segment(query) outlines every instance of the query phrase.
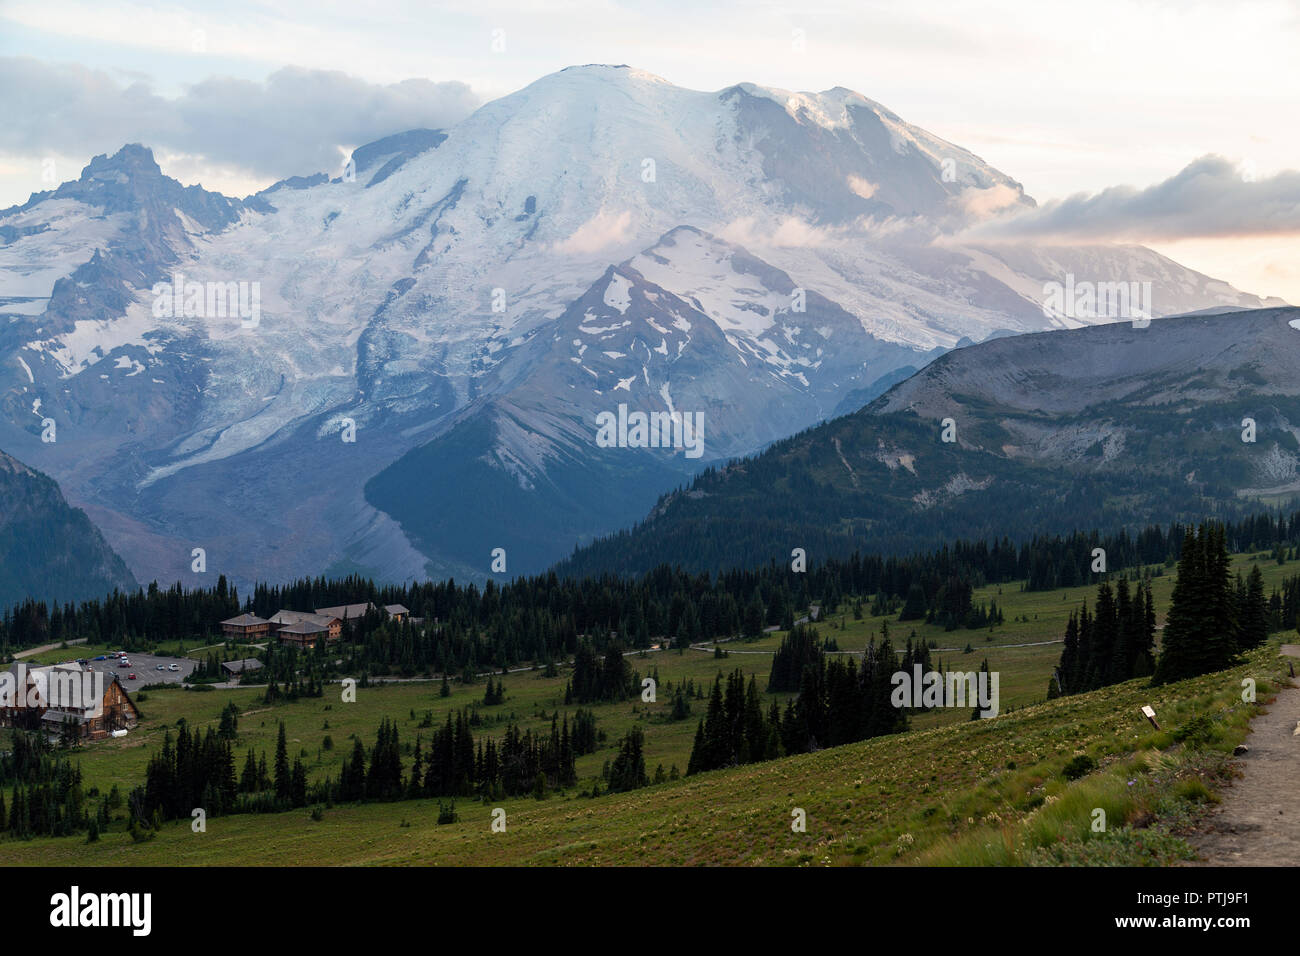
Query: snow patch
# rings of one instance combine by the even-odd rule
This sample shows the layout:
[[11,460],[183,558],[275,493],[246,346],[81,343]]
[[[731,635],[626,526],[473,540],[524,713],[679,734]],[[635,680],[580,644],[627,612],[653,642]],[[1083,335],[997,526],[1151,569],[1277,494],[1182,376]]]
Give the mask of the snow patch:
[[585,334],[600,334],[617,331],[631,324],[629,319],[617,325],[597,327],[579,326],[579,331]]
[[106,320],[81,320],[76,322],[73,331],[51,340],[27,343],[26,348],[46,353],[62,367],[62,378],[71,377],[93,366],[118,348],[127,345],[144,346],[151,355],[161,350],[161,345],[147,341],[146,337],[158,328],[147,306],[134,302],[123,317]]
[[631,303],[630,294],[631,282],[615,272],[606,288],[603,299],[605,305],[615,309],[621,314],[625,314]]
[[675,411],[672,398],[670,392],[669,384],[666,381],[661,387],[659,391],[662,398],[670,414]]

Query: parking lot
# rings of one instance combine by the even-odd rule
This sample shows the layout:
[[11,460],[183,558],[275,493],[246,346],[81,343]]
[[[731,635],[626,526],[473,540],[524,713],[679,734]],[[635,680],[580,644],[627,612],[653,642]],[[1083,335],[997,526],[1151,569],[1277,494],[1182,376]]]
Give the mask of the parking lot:
[[[90,660],[89,664],[93,669],[109,675],[116,675],[128,691],[150,684],[161,683],[180,683],[198,666],[196,661],[185,658],[162,657],[145,654],[127,653],[130,667],[119,667],[117,659],[111,658],[101,661]],[[179,668],[176,672],[169,669],[174,663]],[[129,674],[135,674],[134,681],[129,678]],[[164,669],[158,670],[160,664]]]

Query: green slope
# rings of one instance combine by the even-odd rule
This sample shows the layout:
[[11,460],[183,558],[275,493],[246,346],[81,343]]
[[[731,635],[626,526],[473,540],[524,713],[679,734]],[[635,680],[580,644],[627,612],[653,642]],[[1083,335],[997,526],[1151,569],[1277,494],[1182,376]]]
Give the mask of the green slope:
[[[617,796],[581,797],[633,724],[645,729],[647,768],[685,768],[704,701],[692,701],[692,717],[672,722],[670,684],[711,684],[715,673],[740,667],[763,687],[780,634],[728,645],[732,653],[718,661],[708,649],[631,655],[629,662],[640,674],[658,673],[661,693],[653,705],[636,700],[592,705],[606,741],[578,762],[579,786],[546,800],[514,799],[488,805],[458,800],[459,823],[439,827],[437,800],[328,808],[317,822],[307,812],[211,818],[206,833],[195,835],[184,821],[166,825],[152,841],[136,845],[125,832],[124,809],[99,841],[0,838],[0,864],[433,864],[714,863],[719,864],[1077,862],[1165,863],[1189,852],[1171,831],[1221,782],[1227,756],[1255,708],[1241,701],[1241,677],[1257,678],[1260,700],[1285,671],[1271,644],[1234,670],[1152,690],[1138,680],[1073,698],[1043,702],[1066,617],[1094,587],[1028,593],[1007,585],[977,590],[976,601],[999,600],[1008,622],[990,632],[953,631],[917,622],[916,638],[934,641],[949,668],[976,669],[984,658],[1001,674],[1001,716],[971,723],[968,709],[942,709],[915,717],[908,733],[770,762],[708,773]],[[551,679],[532,671],[508,675],[505,704],[482,707],[483,684],[455,684],[450,698],[440,698],[436,681],[359,688],[356,703],[342,704],[336,694],[268,707],[256,688],[209,692],[147,691],[140,702],[145,720],[127,738],[92,743],[77,754],[87,792],[126,791],[143,780],[147,760],[182,717],[192,726],[215,728],[228,701],[240,709],[237,764],[249,750],[273,756],[279,723],[285,722],[291,757],[301,756],[313,780],[336,775],[355,734],[369,746],[381,719],[395,720],[404,745],[413,744],[428,711],[437,726],[450,711],[477,704],[485,724],[476,732],[498,738],[509,721],[536,732],[549,727],[552,712],[565,712],[563,672]],[[820,625],[846,651],[862,650],[885,619],[843,615]],[[1234,572],[1261,566],[1270,590],[1296,569],[1261,556],[1238,556]],[[1174,738],[1199,715],[1213,722],[1210,738],[1190,746]],[[1081,753],[1094,759],[1100,768],[1071,783],[1061,770]],[[1156,604],[1167,607],[1174,575],[1154,578]],[[507,811],[507,833],[490,833],[490,811],[498,805]],[[1107,810],[1109,830],[1095,836],[1089,827],[1094,807]],[[790,831],[791,810],[807,811],[807,834]],[[1156,732],[1139,713],[1144,704],[1155,706],[1163,731]],[[914,626],[890,620],[894,638],[901,641]]]
[[[317,822],[307,812],[210,819],[206,833],[194,833],[186,822],[167,825],[155,839],[137,845],[123,832],[110,832],[92,845],[77,839],[0,841],[0,863],[51,865],[403,865],[729,865],[1167,863],[1192,855],[1176,831],[1226,777],[1226,758],[1257,706],[1241,702],[1241,678],[1249,676],[1260,682],[1261,701],[1283,672],[1274,643],[1234,670],[1148,691],[1137,681],[1035,706],[993,720],[956,724],[693,777],[626,794],[591,799],[509,800],[494,805],[458,802],[459,823],[438,826],[436,800],[328,809]],[[1099,765],[1080,779],[1067,780],[1063,768],[1084,753]],[[506,833],[491,832],[492,809],[506,810]],[[1153,705],[1164,729],[1153,730],[1138,708]],[[806,832],[794,832],[791,825],[796,808],[806,813]],[[1093,833],[1096,808],[1106,810],[1107,829]],[[1209,724],[1197,734],[1202,715]]]

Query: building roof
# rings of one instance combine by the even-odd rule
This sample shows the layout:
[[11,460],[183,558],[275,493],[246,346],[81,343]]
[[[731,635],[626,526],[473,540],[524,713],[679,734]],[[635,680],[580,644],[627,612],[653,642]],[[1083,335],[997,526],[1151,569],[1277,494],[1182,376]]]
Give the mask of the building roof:
[[[57,664],[37,665],[27,665],[26,672],[30,675],[41,672],[63,671],[73,673],[81,673],[85,670],[81,665],[74,663],[61,663]],[[9,668],[16,673],[16,666],[17,662]]]
[[291,625],[307,622],[328,626],[336,617],[328,614],[312,612],[306,612],[283,609],[270,619],[272,624]]
[[328,607],[316,608],[316,614],[327,615],[341,619],[354,619],[362,617],[374,605],[370,602],[359,603]]
[[384,606],[384,610],[391,616],[402,615],[409,615],[409,609],[400,604],[392,604]]
[[236,617],[222,621],[220,624],[225,625],[245,627],[267,624],[267,621],[250,613],[245,613]]
[[311,635],[325,633],[329,630],[328,625],[309,620],[305,620],[279,628],[279,634],[296,634]]
[[240,660],[223,662],[221,667],[231,673],[239,673],[260,670],[263,666],[262,661],[255,659],[242,659]]

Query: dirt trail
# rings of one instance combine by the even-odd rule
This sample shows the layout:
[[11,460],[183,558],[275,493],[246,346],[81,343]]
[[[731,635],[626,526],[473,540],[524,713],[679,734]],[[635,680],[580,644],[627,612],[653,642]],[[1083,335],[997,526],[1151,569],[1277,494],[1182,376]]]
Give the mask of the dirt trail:
[[[1225,790],[1223,803],[1211,814],[1204,829],[1191,840],[1202,859],[1191,866],[1300,866],[1300,735],[1294,734],[1300,726],[1300,687],[1282,688],[1267,711],[1252,722],[1251,731],[1245,742],[1250,751],[1239,758],[1244,775]],[[1300,659],[1300,645],[1283,645],[1282,654]]]
[[[63,642],[57,642],[40,646],[17,652],[12,655],[15,660],[21,659],[63,647]],[[74,639],[66,642],[69,646],[69,650],[73,646],[87,643],[87,639]]]

